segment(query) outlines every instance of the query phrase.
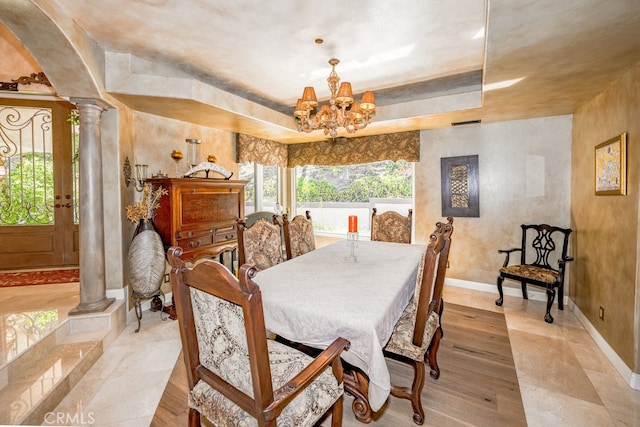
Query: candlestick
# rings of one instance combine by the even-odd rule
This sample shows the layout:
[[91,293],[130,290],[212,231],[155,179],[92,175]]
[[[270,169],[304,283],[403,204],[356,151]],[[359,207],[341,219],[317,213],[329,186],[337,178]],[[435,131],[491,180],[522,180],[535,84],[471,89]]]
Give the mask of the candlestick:
[[356,249],[358,245],[358,233],[356,232],[348,232],[347,235],[347,240],[349,248],[349,255],[345,258],[354,262],[358,262],[356,251]]
[[357,233],[358,231],[358,220],[357,222],[358,217],[354,215],[350,215],[348,218],[348,232],[351,233]]

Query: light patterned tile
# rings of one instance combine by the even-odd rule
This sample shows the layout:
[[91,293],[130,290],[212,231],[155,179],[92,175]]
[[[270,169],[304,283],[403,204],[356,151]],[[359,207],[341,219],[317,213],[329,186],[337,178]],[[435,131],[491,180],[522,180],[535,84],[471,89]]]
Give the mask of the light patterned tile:
[[171,371],[149,373],[145,372],[138,372],[134,370],[129,375],[107,378],[97,394],[85,405],[85,410],[95,414],[96,423],[100,425],[125,421],[136,418],[153,416],[170,375]]
[[545,427],[554,426],[573,427],[596,426],[613,426],[614,422],[604,405],[595,404],[544,388],[520,383],[520,386],[528,427]]
[[622,377],[615,372],[612,374],[605,374],[600,371],[586,370],[587,374],[594,385],[610,415],[614,419],[617,426],[632,426],[636,427],[640,425],[640,391],[633,389],[626,384]]
[[519,384],[525,384],[564,394],[572,397],[601,405],[602,403],[597,393],[586,374],[580,365],[570,346],[563,340],[538,335],[515,330],[509,332],[513,355],[518,377]]

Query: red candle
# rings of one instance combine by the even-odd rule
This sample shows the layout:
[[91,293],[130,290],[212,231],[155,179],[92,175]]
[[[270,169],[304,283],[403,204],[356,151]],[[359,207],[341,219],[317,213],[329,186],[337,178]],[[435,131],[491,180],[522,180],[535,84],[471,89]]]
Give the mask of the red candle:
[[357,226],[357,216],[353,215],[350,215],[348,218],[348,232],[352,233],[356,233],[358,231]]

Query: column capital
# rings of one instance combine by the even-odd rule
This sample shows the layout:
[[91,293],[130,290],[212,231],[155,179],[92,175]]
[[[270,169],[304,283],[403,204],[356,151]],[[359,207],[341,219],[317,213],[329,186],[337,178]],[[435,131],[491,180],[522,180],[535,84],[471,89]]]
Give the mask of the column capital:
[[100,99],[90,98],[70,98],[70,102],[71,102],[77,106],[80,105],[87,105],[96,106],[102,109],[102,110],[106,110],[114,107],[105,101]]

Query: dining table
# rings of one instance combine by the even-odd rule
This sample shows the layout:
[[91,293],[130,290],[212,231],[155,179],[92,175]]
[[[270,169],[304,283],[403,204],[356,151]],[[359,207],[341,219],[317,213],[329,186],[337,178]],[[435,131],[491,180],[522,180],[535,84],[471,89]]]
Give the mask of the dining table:
[[262,296],[265,325],[268,330],[289,341],[318,349],[324,349],[340,336],[350,341],[350,349],[342,354],[342,358],[345,362],[344,389],[354,397],[352,408],[357,420],[370,423],[373,413],[381,408],[390,394],[391,383],[383,349],[414,292],[417,272],[426,245],[345,239],[327,245],[258,272],[253,280],[260,286]]

